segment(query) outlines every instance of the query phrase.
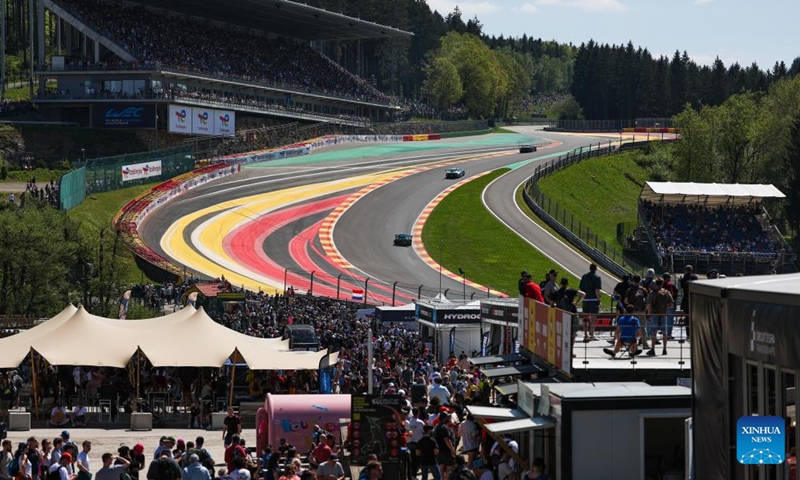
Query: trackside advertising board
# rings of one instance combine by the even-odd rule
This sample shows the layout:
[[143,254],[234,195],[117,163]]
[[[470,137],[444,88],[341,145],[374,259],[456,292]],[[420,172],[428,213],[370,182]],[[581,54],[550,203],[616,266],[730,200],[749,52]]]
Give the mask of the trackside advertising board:
[[189,107],[181,105],[169,105],[169,117],[168,128],[170,133],[179,133],[200,135],[235,136],[235,112],[226,110],[219,110],[194,107]]
[[94,106],[92,112],[92,123],[95,128],[156,128],[156,112],[155,105],[149,104],[105,104]]
[[570,374],[572,357],[571,336],[572,314],[568,312],[537,302],[532,299],[520,296],[520,302],[519,313],[523,331],[521,346],[566,374]]
[[160,160],[152,162],[135,164],[123,166],[121,168],[122,180],[123,182],[153,177],[159,177],[162,173],[162,165]]

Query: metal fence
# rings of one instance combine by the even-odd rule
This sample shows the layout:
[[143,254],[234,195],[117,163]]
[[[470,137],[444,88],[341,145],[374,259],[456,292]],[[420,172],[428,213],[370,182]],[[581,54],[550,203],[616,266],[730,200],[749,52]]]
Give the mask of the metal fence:
[[[86,160],[86,188],[88,194],[120,189],[157,181],[163,181],[192,170],[195,166],[193,145],[189,144],[165,149]],[[128,175],[124,173],[125,168],[137,165],[142,165],[151,169],[160,162],[160,174],[153,175],[147,172],[142,175]]]
[[595,146],[577,149],[537,167],[533,175],[526,183],[523,191],[525,200],[529,207],[550,226],[556,230],[601,266],[620,277],[632,271],[642,270],[639,266],[631,264],[625,257],[621,248],[617,246],[608,244],[580,220],[556,202],[541,192],[538,186],[538,180],[552,173],[586,159],[610,154],[617,149],[611,142],[604,144],[599,143]]
[[59,208],[63,211],[68,211],[82,203],[86,196],[86,167],[81,167],[62,176],[59,180]]

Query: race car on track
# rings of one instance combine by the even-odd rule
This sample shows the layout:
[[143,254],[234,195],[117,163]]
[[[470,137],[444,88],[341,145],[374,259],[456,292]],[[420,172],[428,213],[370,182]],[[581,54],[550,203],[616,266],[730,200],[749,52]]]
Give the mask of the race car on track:
[[445,171],[445,178],[448,179],[453,179],[462,177],[465,175],[465,171],[463,169],[459,168],[450,168]]
[[526,144],[524,145],[520,145],[519,148],[519,153],[529,153],[536,152],[538,148],[534,145]]
[[394,238],[394,246],[412,246],[412,235],[408,234],[396,234]]

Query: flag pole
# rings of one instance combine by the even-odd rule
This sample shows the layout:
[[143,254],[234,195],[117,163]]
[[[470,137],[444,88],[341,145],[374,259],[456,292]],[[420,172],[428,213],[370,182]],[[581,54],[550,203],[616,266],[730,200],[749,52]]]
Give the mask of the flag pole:
[[34,351],[32,347],[30,349],[30,358],[32,373],[32,392],[34,404],[34,408],[35,416],[38,420],[39,414],[39,410],[37,380],[37,374],[34,355]]

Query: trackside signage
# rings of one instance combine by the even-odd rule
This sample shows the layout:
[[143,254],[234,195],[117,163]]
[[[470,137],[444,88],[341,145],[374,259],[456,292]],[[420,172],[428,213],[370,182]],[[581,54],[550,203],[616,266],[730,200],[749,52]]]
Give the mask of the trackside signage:
[[122,182],[161,176],[162,172],[162,166],[161,161],[156,161],[152,162],[129,165],[121,166]]
[[737,422],[737,460],[742,464],[757,465],[782,464],[786,459],[786,438],[785,434],[786,422],[783,418],[774,416],[743,416]]
[[477,309],[460,309],[456,310],[452,309],[437,309],[435,312],[435,319],[437,324],[468,324],[473,323],[477,324],[480,323],[480,310],[476,308]]
[[156,124],[156,110],[154,105],[150,104],[106,104],[94,106],[92,113],[92,122],[94,127],[101,128],[155,128]]

